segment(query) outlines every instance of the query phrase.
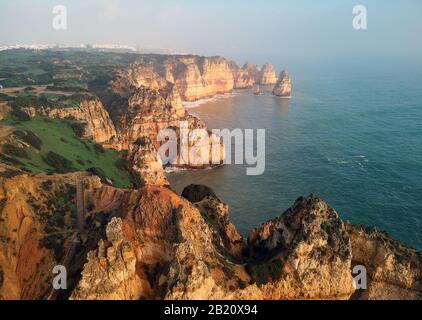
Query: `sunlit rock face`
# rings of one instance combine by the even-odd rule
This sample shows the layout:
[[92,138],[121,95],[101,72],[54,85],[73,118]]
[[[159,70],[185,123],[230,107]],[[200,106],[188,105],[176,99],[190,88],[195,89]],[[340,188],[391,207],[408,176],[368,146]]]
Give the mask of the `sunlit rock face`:
[[240,68],[236,63],[232,62],[231,65],[232,70],[234,79],[234,89],[245,89],[252,88],[254,85],[256,81],[255,79],[255,75],[251,71],[246,69],[247,68]]
[[[218,137],[208,131],[205,124],[198,118],[188,113],[182,103],[182,98],[177,87],[177,83],[171,83],[160,76],[156,71],[149,73],[151,64],[146,65],[148,78],[141,72],[142,65],[136,64],[128,70],[122,70],[111,84],[111,88],[114,92],[114,107],[109,110],[116,125],[119,137],[115,147],[120,150],[127,150],[132,155],[137,152],[136,142],[145,138],[149,140],[154,148],[159,152],[164,164],[176,167],[202,168],[221,164],[224,159],[224,146]],[[198,84],[186,83],[186,90],[193,95],[203,81],[199,74],[199,68],[185,57],[187,65],[180,66],[184,71],[196,73],[198,77]],[[176,140],[177,148],[175,157],[163,157],[162,147],[169,138]],[[176,67],[168,62],[160,66],[168,70],[169,66]],[[210,152],[216,149],[221,150],[221,154],[218,156]],[[173,130],[174,137],[167,136],[167,130]],[[183,147],[189,148],[186,156]],[[134,167],[139,167],[134,163]],[[141,73],[138,77],[137,72]]]
[[249,63],[251,62],[247,62],[243,65],[242,70],[246,71],[249,76],[253,79],[254,83],[259,83],[260,81],[260,76],[261,72],[259,66],[255,64]]
[[[68,297],[74,299],[326,299],[421,299],[421,279],[422,261],[420,253],[395,241],[380,231],[343,223],[334,209],[314,195],[297,199],[293,206],[278,217],[265,223],[251,231],[246,242],[230,221],[229,208],[211,189],[204,186],[191,185],[184,190],[181,197],[166,186],[148,185],[139,189],[118,189],[101,183],[100,179],[81,173],[63,175],[23,175],[11,178],[0,178],[1,217],[8,221],[0,230],[1,238],[11,240],[0,243],[0,266],[2,273],[0,296],[5,299],[45,299],[51,297],[51,269],[64,258],[68,273]],[[77,238],[73,237],[46,247],[42,239],[53,221],[42,219],[34,205],[48,215],[54,215],[55,193],[68,194],[70,204],[76,193],[75,184],[82,177],[87,183],[83,191],[86,202],[81,240],[83,245],[71,250]],[[367,268],[369,281],[367,290],[355,290],[352,277],[353,267],[359,263]],[[70,227],[75,223],[66,218],[64,223]],[[48,184],[49,190],[42,189]]]
[[284,97],[289,97],[291,96],[292,88],[292,80],[290,76],[286,70],[283,70],[280,74],[280,75],[276,84],[273,90],[273,94],[277,96]]
[[266,85],[274,85],[277,81],[277,76],[274,68],[270,63],[269,65],[268,63],[264,65],[261,70],[259,80],[259,84]]

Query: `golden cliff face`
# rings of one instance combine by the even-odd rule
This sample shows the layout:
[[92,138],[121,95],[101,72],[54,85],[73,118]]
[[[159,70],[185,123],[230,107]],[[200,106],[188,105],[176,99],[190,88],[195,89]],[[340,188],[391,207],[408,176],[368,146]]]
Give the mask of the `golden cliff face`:
[[194,101],[200,99],[211,97],[217,94],[225,93],[229,93],[236,89],[244,89],[253,87],[255,84],[272,85],[277,82],[277,75],[272,65],[266,63],[260,71],[259,66],[249,63],[247,63],[241,68],[233,62],[220,57],[180,56],[165,56],[160,58],[154,57],[145,57],[134,63],[124,72],[127,82],[124,86],[133,85],[136,87],[145,86],[149,88],[158,90],[166,87],[168,82],[176,85],[176,87],[183,101]]
[[289,97],[291,96],[292,86],[292,81],[290,75],[286,72],[288,71],[283,70],[280,74],[280,75],[276,84],[273,90],[273,94],[278,96],[285,97]]
[[273,66],[270,64],[265,64],[262,68],[260,74],[259,80],[259,84],[266,85],[272,85],[276,84],[277,80],[277,76]]
[[[170,128],[175,134],[178,147],[177,158],[169,164],[176,167],[202,168],[222,163],[224,156],[224,146],[218,137],[208,132],[204,123],[196,117],[189,114],[184,107],[176,84],[166,81],[156,73],[153,79],[151,88],[146,81],[139,86],[132,80],[133,73],[120,73],[118,77],[111,85],[112,90],[121,102],[111,113],[117,128],[119,138],[115,145],[117,149],[128,150],[131,155],[137,152],[137,141],[145,138],[151,142],[153,148],[158,151],[165,141],[159,138],[159,133]],[[182,156],[182,151],[180,151],[182,126],[186,126],[189,141],[188,145],[191,152],[187,158]],[[213,150],[213,146],[217,146],[220,151],[220,155],[217,162],[213,163],[213,154],[209,154],[209,150]],[[208,135],[209,140],[204,142],[195,135],[195,130],[200,130]],[[192,95],[196,88],[190,84],[188,89]],[[167,84],[157,89],[156,84],[163,81]],[[190,64],[195,70],[199,72],[195,65]],[[200,163],[200,159],[205,160]]]
[[[118,189],[101,184],[100,180],[87,174],[76,173],[64,175],[23,175],[0,179],[0,216],[6,223],[1,223],[0,266],[2,272],[1,297],[7,299],[22,299],[59,298],[51,288],[53,266],[60,263],[68,268],[69,282],[68,289],[60,297],[75,299],[350,299],[397,299],[404,298],[421,299],[422,263],[421,254],[400,244],[382,233],[344,224],[333,209],[315,195],[298,199],[291,208],[280,216],[251,231],[247,242],[243,240],[230,220],[227,206],[208,187],[191,185],[183,191],[183,197],[176,195],[169,187],[149,185],[137,190]],[[351,270],[357,263],[367,266],[370,279],[367,290],[354,290]],[[82,205],[77,203],[80,181],[84,181]],[[59,211],[64,213],[64,221],[57,220],[55,214]]]

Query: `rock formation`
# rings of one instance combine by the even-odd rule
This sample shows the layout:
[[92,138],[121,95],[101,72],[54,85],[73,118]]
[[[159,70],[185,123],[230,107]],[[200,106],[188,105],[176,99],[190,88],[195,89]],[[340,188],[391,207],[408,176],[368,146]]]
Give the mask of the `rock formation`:
[[261,72],[259,66],[255,64],[249,63],[251,62],[247,62],[243,65],[242,70],[243,70],[252,77],[255,85],[255,83],[259,84],[260,82],[260,76]]
[[273,94],[282,97],[290,97],[291,95],[292,85],[292,81],[290,75],[286,72],[288,71],[283,70],[280,74],[280,75],[276,84],[273,90]]
[[21,109],[32,117],[36,115],[46,116],[51,118],[66,119],[70,118],[85,124],[84,132],[83,134],[84,138],[93,140],[98,143],[105,144],[111,144],[115,138],[116,140],[116,131],[113,123],[110,118],[108,113],[98,98],[88,98],[81,101],[77,107],[56,108],[48,107],[38,107],[28,106]]
[[[120,101],[115,108],[110,108],[109,111],[116,125],[119,137],[115,147],[121,150],[127,150],[132,154],[137,151],[134,145],[140,139],[147,138],[158,151],[165,142],[164,137],[159,138],[159,133],[171,128],[174,132],[178,151],[176,157],[162,162],[166,165],[178,167],[201,168],[220,164],[224,159],[224,146],[219,137],[207,131],[205,124],[198,118],[189,114],[183,106],[176,84],[167,82],[165,87],[157,89],[156,84],[161,81],[153,80],[151,87],[142,77],[142,85],[138,87],[128,74],[132,72],[120,73],[111,86],[115,93],[114,100]],[[188,147],[187,156],[181,149],[181,130],[186,131],[188,141],[184,144]],[[215,153],[211,154],[209,150],[219,150],[220,154]],[[204,137],[198,136],[197,132],[202,132]],[[159,154],[164,159],[163,154]]]
[[264,65],[261,70],[258,83],[264,85],[274,85],[277,81],[277,76],[273,66],[272,65],[267,63],[267,64]]
[[[421,298],[422,254],[400,244],[382,233],[344,224],[336,212],[323,201],[315,196],[298,199],[293,206],[280,216],[251,231],[246,243],[228,217],[228,207],[208,187],[192,185],[183,191],[184,199],[165,186],[146,185],[139,190],[123,190],[100,184],[98,179],[86,184],[83,223],[69,238],[45,237],[59,228],[75,228],[77,218],[71,218],[71,206],[62,226],[52,218],[57,210],[67,212],[56,193],[65,191],[68,205],[76,198],[75,181],[91,177],[79,174],[48,176],[44,175],[30,176],[22,174],[11,178],[0,178],[1,217],[6,223],[1,224],[0,235],[4,242],[0,242],[0,265],[2,272],[1,296],[6,299],[16,298],[37,299],[55,296],[51,288],[52,275],[51,270],[56,263],[67,265],[70,282],[67,296],[76,299],[359,299]],[[367,290],[355,290],[351,271],[357,263],[366,265],[370,279]]]
[[148,138],[142,138],[137,142],[138,149],[132,153],[132,158],[130,162],[132,165],[132,170],[137,173],[138,173],[142,183],[146,185],[159,185],[157,186],[169,185],[169,183],[163,172],[163,164],[158,154],[156,149]]
[[10,108],[7,103],[4,102],[0,102],[0,120],[4,119],[8,114],[10,112]]
[[[127,80],[121,87],[128,87],[128,84],[133,85],[138,88],[142,86],[158,90],[167,87],[169,83],[175,84],[178,91],[183,101],[192,101],[213,96],[217,94],[231,92],[234,87],[234,77],[232,67],[232,63],[221,57],[180,56],[174,56],[158,57],[148,56],[138,60],[120,74]],[[116,88],[117,83],[113,84]]]
[[106,228],[106,241],[100,240],[97,249],[88,253],[87,258],[87,262],[82,273],[82,277],[78,285],[73,292],[70,299],[75,300],[131,300],[139,298],[142,291],[142,286],[141,281],[136,273],[136,262],[135,253],[129,242],[125,238],[123,233],[122,220],[114,217],[108,224]]
[[347,224],[346,230],[351,240],[353,256],[352,261],[353,265],[362,265],[366,267],[368,274],[368,290],[363,290],[356,294],[356,299],[397,299],[422,300],[422,254],[413,249],[407,247],[391,238],[387,234],[376,229],[362,226]]
[[232,66],[234,81],[234,89],[245,89],[252,88],[254,85],[256,81],[255,77],[256,77],[255,73],[252,71],[247,69],[247,67],[241,68],[239,68],[233,61]]
[[[184,189],[181,197],[172,191],[164,174],[162,159],[175,160],[176,166],[200,168],[212,164],[209,160],[215,158],[210,149],[216,146],[217,164],[224,160],[224,147],[219,137],[209,134],[204,123],[188,113],[181,100],[194,100],[230,91],[234,88],[247,88],[254,84],[275,84],[276,78],[273,66],[266,64],[260,73],[256,65],[247,64],[241,69],[223,58],[215,57],[146,55],[128,67],[120,69],[103,94],[81,102],[78,108],[55,109],[27,107],[23,110],[32,116],[37,114],[60,118],[71,118],[86,123],[85,137],[119,150],[126,150],[132,171],[139,174],[143,186],[136,189],[119,189],[103,184],[99,178],[86,173],[32,175],[0,162],[0,299],[292,299],[422,299],[422,255],[377,230],[343,223],[336,211],[315,195],[298,198],[292,207],[279,216],[252,230],[245,242],[230,219],[228,206],[207,186],[191,185]],[[68,289],[60,293],[52,289],[52,268],[59,263],[67,267],[68,274]],[[365,266],[368,273],[368,289],[356,290],[352,273],[356,264]],[[174,143],[180,150],[183,146],[194,147],[187,155],[182,152],[172,158],[168,153],[158,154],[164,143]],[[291,89],[291,78],[283,71],[273,93],[285,96]],[[175,130],[175,139],[160,140],[159,133],[168,128]],[[208,136],[208,140],[200,138],[203,132]]]

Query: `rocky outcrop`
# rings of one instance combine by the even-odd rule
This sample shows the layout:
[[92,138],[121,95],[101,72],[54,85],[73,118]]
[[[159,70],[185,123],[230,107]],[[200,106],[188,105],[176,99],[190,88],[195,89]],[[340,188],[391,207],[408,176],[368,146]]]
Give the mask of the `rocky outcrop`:
[[233,74],[234,80],[234,89],[245,89],[252,88],[256,82],[255,78],[255,74],[250,70],[243,68],[239,68],[236,63],[232,62],[231,66]]
[[159,185],[157,186],[169,185],[168,181],[164,174],[163,168],[163,164],[158,154],[156,149],[148,138],[140,138],[137,144],[137,150],[132,153],[132,158],[130,162],[132,165],[132,171],[138,173],[141,180],[142,184],[147,185]]
[[3,120],[9,113],[11,109],[10,108],[7,103],[3,102],[0,102],[0,120]]
[[123,232],[122,219],[114,217],[108,224],[106,230],[106,241],[100,240],[98,246],[97,250],[89,252],[87,258],[87,262],[84,266],[81,279],[70,298],[72,300],[130,300],[139,299],[142,291],[142,286],[139,278],[136,273],[136,262],[135,253],[129,242],[125,238]]
[[357,299],[374,299],[378,300],[391,299],[408,299],[413,300],[415,299],[422,300],[422,254],[413,249],[407,247],[391,238],[387,234],[376,229],[362,226],[347,224],[346,228],[351,240],[353,256],[352,261],[353,265],[361,265],[366,268],[368,275],[368,288],[359,292],[355,297]]
[[0,267],[4,273],[4,279],[3,284],[0,288],[0,298],[9,299],[41,299],[49,297],[52,287],[52,270],[55,265],[63,263],[71,247],[72,235],[76,227],[76,219],[74,202],[76,190],[75,183],[75,174],[55,176],[40,175],[32,177],[17,170],[11,177],[9,168],[9,176],[0,177]]
[[272,65],[267,63],[262,68],[260,74],[258,83],[262,85],[272,85],[276,84],[277,80],[277,75]]
[[242,70],[243,70],[253,79],[254,83],[259,84],[261,72],[259,66],[255,64],[249,63],[251,62],[247,62],[243,65]]
[[198,208],[204,220],[212,226],[213,238],[213,243],[219,247],[219,249],[227,255],[241,261],[244,256],[246,248],[246,244],[242,237],[238,232],[233,224],[230,220],[228,212],[228,205],[222,202],[217,196],[211,188],[201,185],[189,185],[182,191],[182,197],[186,198]]
[[287,71],[283,70],[280,74],[280,75],[276,84],[273,90],[273,94],[277,96],[284,97],[289,97],[291,96],[292,86],[292,81],[290,76]]
[[284,297],[301,297],[307,299],[348,299],[354,291],[351,269],[352,250],[349,238],[345,230],[344,225],[336,212],[320,199],[312,195],[306,198],[299,198],[292,207],[279,217],[264,224],[258,228],[251,231],[248,240],[251,256],[259,261],[263,259],[273,268],[280,268],[274,273],[279,277],[278,281],[269,282],[260,272],[255,269],[263,266],[251,264],[250,269],[256,274],[259,282],[263,283],[265,290],[269,290],[269,296],[275,299],[280,299]]

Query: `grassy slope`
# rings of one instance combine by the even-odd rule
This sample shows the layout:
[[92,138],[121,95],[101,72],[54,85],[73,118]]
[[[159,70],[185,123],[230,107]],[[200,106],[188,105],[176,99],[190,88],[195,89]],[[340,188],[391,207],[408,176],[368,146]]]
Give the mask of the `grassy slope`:
[[[40,117],[36,117],[29,121],[16,122],[10,118],[5,118],[0,124],[12,125],[18,130],[29,130],[36,134],[42,141],[42,147],[40,153],[32,148],[26,148],[30,155],[30,159],[21,158],[17,158],[20,162],[24,163],[25,167],[34,173],[47,172],[54,172],[54,169],[44,162],[43,158],[50,150],[64,157],[72,162],[72,169],[76,171],[84,171],[92,167],[96,167],[102,169],[110,180],[112,180],[114,186],[119,187],[129,187],[132,181],[131,176],[126,170],[120,169],[114,165],[119,158],[119,153],[110,149],[105,149],[104,153],[96,152],[94,148],[94,143],[89,141],[80,140],[66,122],[58,119],[48,119]],[[79,163],[78,160],[82,160],[83,164]]]

